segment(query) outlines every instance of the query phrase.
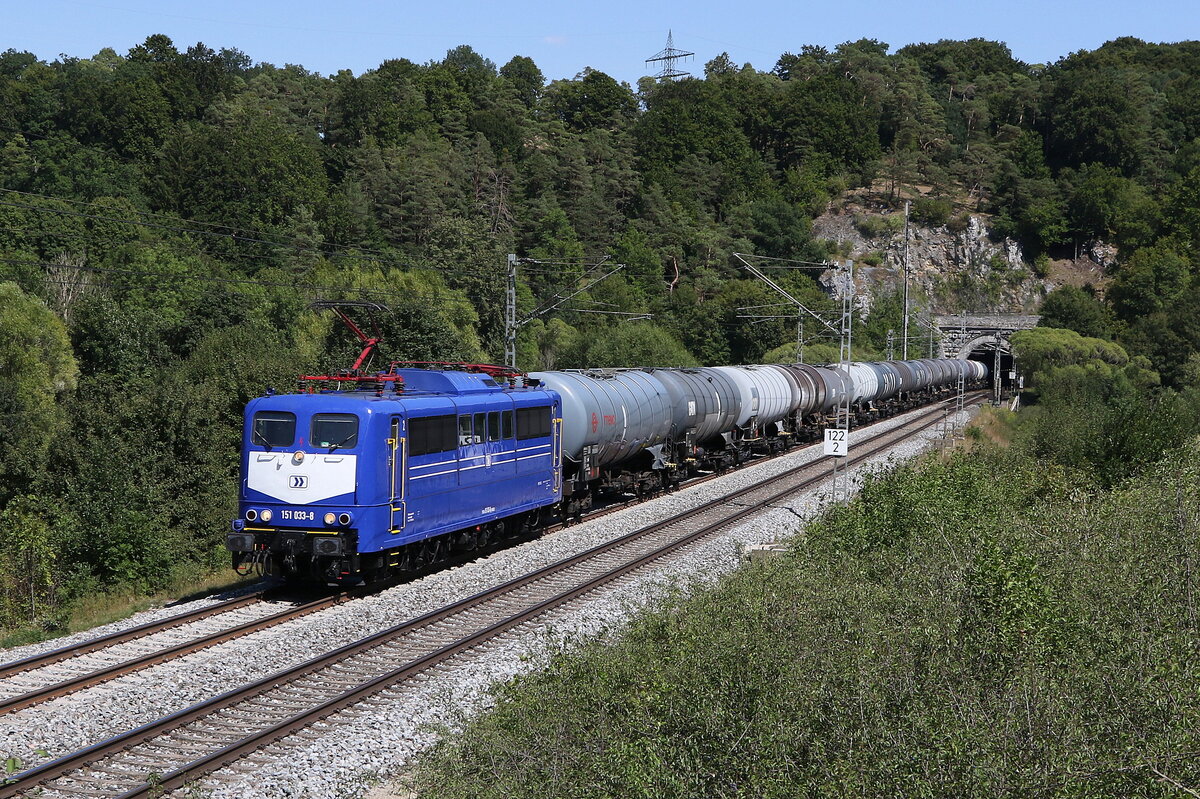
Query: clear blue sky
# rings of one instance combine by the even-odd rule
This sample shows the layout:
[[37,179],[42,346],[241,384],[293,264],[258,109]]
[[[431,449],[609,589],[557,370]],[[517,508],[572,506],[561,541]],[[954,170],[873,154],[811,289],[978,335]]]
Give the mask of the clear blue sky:
[[1157,42],[1200,38],[1200,12],[1194,0],[1065,0],[914,0],[841,0],[810,2],[774,0],[677,3],[508,0],[503,2],[320,0],[99,0],[5,0],[0,49],[27,50],[46,60],[65,55],[88,58],[107,45],[122,54],[152,33],[167,33],[181,50],[199,40],[213,48],[237,47],[257,62],[294,63],[327,75],[346,68],[358,75],[389,58],[405,57],[418,63],[441,58],[449,48],[465,43],[500,66],[515,54],[531,56],[549,80],[572,76],[589,66],[632,83],[647,72],[643,60],[663,48],[668,29],[673,29],[676,47],[696,52],[688,69],[701,75],[705,61],[726,50],[737,64],[749,62],[766,71],[782,53],[810,43],[831,47],[848,40],[875,38],[889,43],[893,50],[912,42],[979,37],[1006,42],[1018,59],[1041,64],[1126,34]]

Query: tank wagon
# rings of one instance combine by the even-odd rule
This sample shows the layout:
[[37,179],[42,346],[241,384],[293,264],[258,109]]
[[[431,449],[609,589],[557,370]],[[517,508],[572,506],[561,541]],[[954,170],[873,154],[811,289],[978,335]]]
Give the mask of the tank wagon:
[[603,494],[643,495],[673,487],[689,475],[731,468],[755,454],[772,453],[818,436],[848,396],[857,419],[888,415],[922,404],[956,388],[960,377],[970,386],[987,379],[986,366],[973,361],[943,359],[849,364],[849,368],[803,364],[533,372],[528,375],[489,365],[445,364],[423,369],[398,366],[374,375],[308,378],[299,394],[266,394],[247,404],[244,420],[239,512],[226,539],[236,569],[259,567],[268,573],[298,580],[337,583],[369,582],[441,560],[454,551],[468,550],[584,512]]

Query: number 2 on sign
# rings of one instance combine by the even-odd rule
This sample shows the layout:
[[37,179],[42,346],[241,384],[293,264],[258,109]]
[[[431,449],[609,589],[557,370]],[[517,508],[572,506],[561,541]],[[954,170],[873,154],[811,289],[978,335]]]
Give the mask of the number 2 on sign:
[[839,428],[827,428],[824,432],[824,455],[845,456],[848,449],[847,430]]

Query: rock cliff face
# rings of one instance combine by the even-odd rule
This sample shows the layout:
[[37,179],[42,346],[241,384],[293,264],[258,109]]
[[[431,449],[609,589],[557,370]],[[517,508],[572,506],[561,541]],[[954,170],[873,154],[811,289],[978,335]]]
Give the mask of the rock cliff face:
[[[1025,259],[1018,243],[1010,239],[997,242],[990,239],[985,216],[971,215],[958,225],[929,228],[910,223],[909,238],[910,293],[914,306],[931,308],[936,313],[1026,313],[1035,311],[1045,294],[1054,287],[1054,282],[1037,276]],[[860,297],[870,297],[876,288],[899,289],[902,285],[905,240],[902,211],[887,213],[857,210],[852,207],[824,214],[813,221],[814,237],[837,243],[843,258],[853,258]]]

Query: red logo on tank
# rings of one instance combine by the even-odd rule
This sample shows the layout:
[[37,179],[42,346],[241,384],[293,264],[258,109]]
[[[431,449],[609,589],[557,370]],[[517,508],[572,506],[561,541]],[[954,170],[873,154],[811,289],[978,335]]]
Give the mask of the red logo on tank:
[[594,411],[591,415],[591,429],[594,434],[598,429],[598,424],[599,422],[597,414]]

